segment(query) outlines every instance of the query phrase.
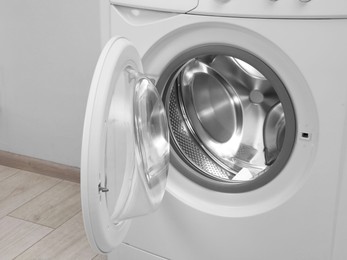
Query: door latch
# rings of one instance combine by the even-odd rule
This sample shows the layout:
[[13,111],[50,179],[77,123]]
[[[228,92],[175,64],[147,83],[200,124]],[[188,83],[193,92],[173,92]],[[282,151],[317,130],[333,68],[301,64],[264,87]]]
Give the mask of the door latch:
[[98,188],[99,192],[108,192],[109,190],[109,189],[105,187],[101,187],[101,183],[99,183]]

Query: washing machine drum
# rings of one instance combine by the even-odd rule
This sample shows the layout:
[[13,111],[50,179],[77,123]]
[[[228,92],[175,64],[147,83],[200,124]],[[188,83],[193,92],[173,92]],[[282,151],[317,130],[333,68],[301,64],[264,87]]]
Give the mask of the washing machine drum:
[[[174,165],[189,178],[209,188],[227,192],[247,191],[263,185],[275,177],[282,169],[289,158],[295,139],[295,119],[293,106],[285,86],[273,70],[258,58],[251,54],[236,48],[217,48],[221,51],[212,54],[202,47],[193,53],[188,53],[179,58],[164,74],[167,80],[163,83],[159,79],[159,84],[164,84],[164,101],[166,108],[171,136],[171,142],[174,152]],[[201,56],[197,53],[208,53]]]

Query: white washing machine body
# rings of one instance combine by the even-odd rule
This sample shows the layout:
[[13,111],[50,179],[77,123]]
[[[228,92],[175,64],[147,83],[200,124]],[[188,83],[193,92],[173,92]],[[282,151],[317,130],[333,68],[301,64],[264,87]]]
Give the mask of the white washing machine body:
[[[122,193],[103,196],[109,191],[114,180],[110,176],[108,181],[102,181],[103,174],[97,173],[95,178],[85,177],[89,171],[92,146],[90,142],[94,132],[89,133],[96,104],[87,110],[82,153],[82,199],[86,230],[92,246],[112,259],[303,259],[341,260],[347,258],[347,250],[343,242],[347,240],[347,150],[347,137],[347,89],[345,81],[345,69],[347,65],[347,3],[341,0],[327,1],[284,1],[250,4],[246,1],[179,1],[172,7],[151,1],[128,1],[114,0],[102,7],[103,38],[105,43],[110,38],[116,36],[106,46],[101,57],[93,80],[95,87],[89,98],[94,102],[103,74],[121,74],[116,59],[137,68],[156,85],[160,96],[165,102],[165,85],[182,64],[197,56],[233,52],[247,53],[245,57],[249,54],[276,74],[285,87],[293,110],[290,115],[293,119],[286,120],[286,124],[293,124],[292,147],[288,150],[286,159],[273,175],[246,189],[230,189],[206,184],[188,173],[193,171],[178,154],[177,150],[171,148],[171,157],[165,194],[161,203],[156,201],[145,209],[146,200],[135,202],[142,196],[135,177],[129,177],[130,211],[128,215],[117,209],[117,201],[111,198]],[[94,207],[88,206],[91,200],[86,197],[91,189],[96,189],[96,203],[106,200],[102,215],[112,216],[105,221],[103,216],[94,219],[94,214],[99,215]],[[124,40],[132,46],[118,53],[115,49],[121,50],[117,43]],[[139,53],[127,59],[118,57],[126,53],[132,53],[134,48]],[[107,222],[105,231],[97,231],[102,224],[93,225],[94,221]],[[102,153],[109,149],[104,143],[97,152]],[[121,166],[123,172],[139,166]],[[106,159],[102,156],[92,165],[103,163]],[[108,85],[119,84],[117,80],[110,79]],[[99,130],[101,137],[111,130]],[[107,231],[113,223],[117,227],[111,232]],[[127,151],[120,157],[127,162]],[[139,63],[133,63],[137,55],[140,59]],[[154,213],[147,213],[160,206]],[[114,137],[106,137],[106,143]],[[127,147],[127,143],[115,145]],[[95,172],[101,171],[97,165]],[[106,121],[101,117],[100,124]]]

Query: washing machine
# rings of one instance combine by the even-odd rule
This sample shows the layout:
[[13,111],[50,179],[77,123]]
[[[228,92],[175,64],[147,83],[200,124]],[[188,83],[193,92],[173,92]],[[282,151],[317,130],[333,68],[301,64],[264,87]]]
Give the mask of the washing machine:
[[225,259],[338,260],[347,259],[347,162],[347,90],[346,79],[347,57],[347,2],[343,0],[265,0],[261,1],[241,0],[184,0],[174,1],[106,0],[102,4],[102,33],[105,44],[96,67],[90,90],[84,125],[81,166],[81,190],[83,215],[86,232],[92,248],[112,259],[167,259],[182,260]]

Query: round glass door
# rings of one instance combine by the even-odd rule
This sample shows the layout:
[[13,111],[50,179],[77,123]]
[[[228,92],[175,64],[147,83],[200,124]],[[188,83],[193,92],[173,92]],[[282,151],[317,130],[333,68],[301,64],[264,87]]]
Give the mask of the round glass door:
[[155,87],[149,79],[144,76],[140,57],[134,46],[126,39],[119,37],[115,37],[108,42],[101,54],[94,73],[88,100],[83,133],[81,164],[81,193],[83,217],[87,236],[92,247],[97,251],[104,253],[110,252],[121,243],[127,232],[132,218],[151,213],[159,207],[165,192],[169,163],[169,141],[168,124],[162,101]]

